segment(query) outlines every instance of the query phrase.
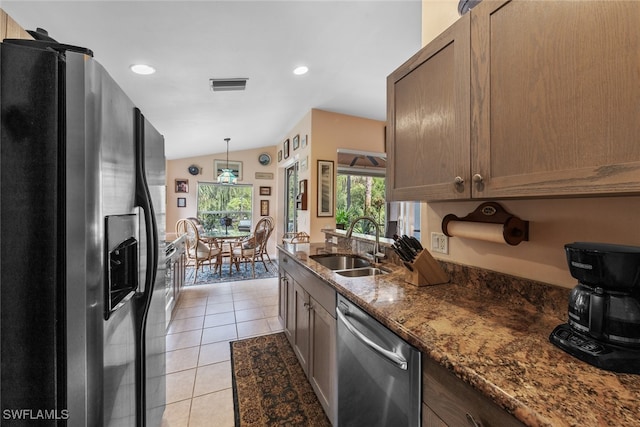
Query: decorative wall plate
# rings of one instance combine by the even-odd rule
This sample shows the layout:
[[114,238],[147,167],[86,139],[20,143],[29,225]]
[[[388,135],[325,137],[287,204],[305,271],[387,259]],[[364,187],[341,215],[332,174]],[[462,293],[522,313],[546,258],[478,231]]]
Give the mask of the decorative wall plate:
[[195,165],[192,165],[188,167],[188,172],[192,175],[197,175],[200,173],[200,169],[199,167]]
[[263,153],[259,155],[258,159],[260,164],[264,166],[266,166],[270,164],[271,162],[271,157],[270,155],[266,153]]

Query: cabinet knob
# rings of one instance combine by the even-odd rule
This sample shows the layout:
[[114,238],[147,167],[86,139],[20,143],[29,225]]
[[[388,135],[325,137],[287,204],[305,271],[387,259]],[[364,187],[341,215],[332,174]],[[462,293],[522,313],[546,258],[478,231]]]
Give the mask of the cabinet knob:
[[456,176],[454,180],[455,185],[460,185],[464,184],[464,179],[462,177],[458,176]]
[[482,175],[478,174],[474,174],[472,179],[474,183],[483,183],[483,179]]
[[306,303],[305,301],[304,306],[307,310],[310,310],[312,306],[311,307],[311,303]]

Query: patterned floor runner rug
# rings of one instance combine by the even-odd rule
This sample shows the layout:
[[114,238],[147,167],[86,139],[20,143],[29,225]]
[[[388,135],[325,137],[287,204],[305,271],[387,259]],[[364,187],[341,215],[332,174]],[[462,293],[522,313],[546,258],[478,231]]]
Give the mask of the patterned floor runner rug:
[[329,427],[331,426],[284,333],[278,333],[231,342],[231,355],[235,420],[235,427],[308,426]]

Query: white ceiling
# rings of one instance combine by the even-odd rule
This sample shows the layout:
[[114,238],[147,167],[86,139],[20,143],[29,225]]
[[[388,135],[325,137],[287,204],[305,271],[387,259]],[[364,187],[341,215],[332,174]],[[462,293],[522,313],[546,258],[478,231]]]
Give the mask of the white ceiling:
[[[45,28],[57,42],[87,47],[165,137],[167,158],[173,159],[225,152],[224,138],[230,137],[230,151],[276,145],[286,138],[288,133],[310,109],[315,108],[380,120],[386,120],[386,77],[420,48],[421,22],[421,0],[262,1],[112,1],[56,1],[0,0],[0,6],[25,29]],[[209,78],[249,78],[245,92],[212,92],[209,87]],[[141,61],[158,69],[154,75],[145,77],[132,74],[128,67]],[[302,63],[311,69],[305,76],[295,76],[291,71]]]

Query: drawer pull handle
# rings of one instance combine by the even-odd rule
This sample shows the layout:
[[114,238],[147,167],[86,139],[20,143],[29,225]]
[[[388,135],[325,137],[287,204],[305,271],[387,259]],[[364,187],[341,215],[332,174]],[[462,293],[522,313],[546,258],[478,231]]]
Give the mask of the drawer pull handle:
[[464,179],[462,177],[458,176],[456,176],[454,180],[454,184],[457,186],[464,184]]
[[472,415],[468,413],[465,414],[465,415],[468,422],[469,426],[474,427],[482,427],[482,423],[476,421]]

